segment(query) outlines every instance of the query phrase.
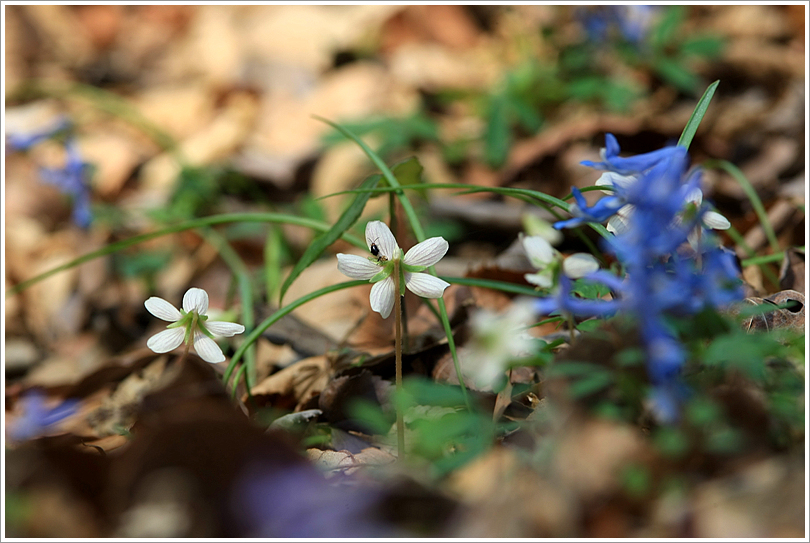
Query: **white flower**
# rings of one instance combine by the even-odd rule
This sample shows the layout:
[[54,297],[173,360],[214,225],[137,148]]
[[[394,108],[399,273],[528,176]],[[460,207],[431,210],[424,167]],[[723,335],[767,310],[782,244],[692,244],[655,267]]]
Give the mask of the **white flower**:
[[404,285],[413,293],[426,298],[439,298],[450,284],[430,274],[420,272],[437,263],[447,252],[449,245],[442,237],[436,237],[425,240],[414,246],[402,258],[402,252],[388,226],[380,221],[372,221],[367,224],[365,233],[366,241],[373,256],[368,258],[349,254],[338,254],[338,270],[351,278],[368,280],[374,283],[370,295],[371,308],[385,318],[389,316],[394,305],[396,292],[394,279],[392,275],[395,261],[400,260]]
[[545,239],[539,236],[527,236],[522,239],[525,252],[531,264],[539,271],[531,274],[525,274],[526,281],[542,288],[552,288],[558,268],[562,262],[562,272],[570,278],[581,278],[599,269],[599,263],[593,256],[585,253],[576,253],[565,258]]
[[512,360],[532,353],[534,339],[525,330],[533,321],[535,314],[533,307],[533,301],[527,298],[517,298],[505,312],[497,313],[482,309],[475,311],[470,318],[472,333],[471,338],[465,347],[462,361],[464,374],[474,379],[477,386],[484,388],[491,388],[496,385],[507,369]]
[[[631,204],[626,204],[619,209],[617,213],[608,220],[606,229],[616,235],[622,234],[628,230],[630,218],[634,212],[635,206]],[[622,175],[612,172],[604,172],[594,185],[601,186],[615,186],[626,188],[639,180],[640,176],[636,175]],[[701,223],[704,228],[716,230],[727,230],[731,225],[727,218],[717,212],[709,210],[704,212]],[[685,205],[692,204],[699,209],[703,200],[703,194],[700,188],[694,188],[685,197]],[[699,227],[689,235],[689,243],[696,248],[697,238]]]
[[166,300],[158,297],[150,297],[144,304],[149,312],[162,320],[171,322],[167,329],[152,336],[146,345],[156,353],[164,353],[172,351],[184,342],[188,342],[192,337],[195,350],[199,356],[209,363],[223,362],[226,358],[212,337],[229,337],[245,332],[244,326],[235,323],[216,321],[206,322],[209,299],[206,291],[198,288],[190,288],[183,297],[183,309],[179,310]]

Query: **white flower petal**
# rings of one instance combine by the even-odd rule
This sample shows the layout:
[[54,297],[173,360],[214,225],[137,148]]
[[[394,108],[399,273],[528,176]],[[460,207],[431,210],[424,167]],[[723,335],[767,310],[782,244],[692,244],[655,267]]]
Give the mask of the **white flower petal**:
[[589,254],[585,253],[576,253],[566,258],[563,262],[563,271],[569,278],[580,278],[585,276],[598,270],[600,266],[596,258]]
[[619,209],[617,213],[608,220],[606,229],[616,235],[624,234],[628,230],[630,219],[635,209],[635,206],[631,204],[626,204]]
[[685,198],[685,202],[690,202],[695,204],[699,207],[702,202],[703,198],[703,194],[700,188],[694,187],[687,194]]
[[523,238],[523,246],[530,262],[535,268],[542,269],[548,266],[555,258],[557,252],[550,244],[547,240],[539,236],[528,236]]
[[225,359],[224,355],[215,341],[205,335],[199,330],[195,330],[194,335],[194,348],[198,355],[204,360],[210,363],[216,363],[224,361]]
[[525,274],[524,276],[527,282],[534,285],[544,288],[550,288],[553,283],[550,274],[542,273],[538,273],[534,274]]
[[723,215],[713,211],[706,211],[702,217],[702,222],[707,228],[718,230],[725,230],[730,228],[731,224]]
[[441,237],[434,237],[423,241],[412,247],[406,254],[403,259],[404,263],[411,265],[426,266],[430,266],[434,265],[447,253],[449,246],[448,242]]
[[395,302],[395,285],[392,277],[387,278],[378,282],[373,285],[370,294],[370,303],[372,310],[380,313],[382,318],[387,318],[390,314]]
[[[595,183],[596,186],[612,186],[622,188],[627,188],[629,187],[638,180],[639,176],[635,175],[623,175],[613,172],[608,171],[603,173]],[[613,193],[613,191],[602,191],[608,193]]]
[[404,273],[406,286],[410,291],[419,296],[426,298],[441,298],[445,289],[451,285],[440,278],[424,273]]
[[183,327],[178,327],[162,331],[149,338],[147,345],[150,349],[157,353],[165,353],[173,350],[182,344],[184,338],[185,330]]
[[369,261],[367,258],[356,255],[346,254],[337,254],[338,262],[338,270],[342,273],[354,279],[362,279],[366,280],[370,279],[380,271],[381,267],[373,262]]
[[367,244],[370,250],[373,243],[379,250],[379,254],[384,256],[391,261],[397,255],[399,248],[395,238],[388,226],[384,223],[380,221],[371,221],[366,225],[365,235]]
[[207,293],[205,290],[198,288],[191,288],[184,294],[183,301],[183,307],[186,312],[196,311],[198,315],[205,315],[208,308],[209,298]]
[[216,336],[231,337],[237,334],[241,334],[245,331],[245,327],[243,325],[235,323],[220,321],[209,321],[204,323],[206,329]]
[[182,315],[177,308],[167,301],[158,297],[151,297],[144,302],[144,304],[147,310],[153,315],[165,321],[174,322],[180,319]]

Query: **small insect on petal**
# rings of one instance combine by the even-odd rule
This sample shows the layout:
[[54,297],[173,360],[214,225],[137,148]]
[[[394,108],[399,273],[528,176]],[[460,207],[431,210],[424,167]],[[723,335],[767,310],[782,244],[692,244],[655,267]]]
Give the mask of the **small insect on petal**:
[[144,304],[147,310],[153,315],[165,321],[174,322],[180,319],[182,315],[177,308],[167,301],[158,297],[151,297],[144,302]]
[[376,256],[382,256],[389,260],[391,260],[398,256],[398,252],[399,248],[395,238],[388,226],[384,223],[380,221],[370,221],[366,227],[365,234],[367,245],[370,251],[373,244],[378,249]]
[[151,350],[157,353],[164,353],[169,352],[180,346],[183,341],[185,333],[185,329],[181,327],[177,328],[173,328],[162,331],[149,338],[147,345]]

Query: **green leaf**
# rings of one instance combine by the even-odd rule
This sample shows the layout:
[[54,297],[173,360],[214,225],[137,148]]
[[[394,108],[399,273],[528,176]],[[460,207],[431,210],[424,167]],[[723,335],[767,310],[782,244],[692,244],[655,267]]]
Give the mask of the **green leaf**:
[[575,328],[581,332],[590,332],[595,330],[602,324],[602,320],[597,318],[593,318],[584,321],[580,323]]
[[595,373],[579,379],[570,384],[568,390],[569,395],[573,398],[581,398],[606,388],[613,383],[613,377],[611,373],[603,370],[599,373]]
[[681,430],[671,427],[661,427],[654,433],[653,441],[661,453],[668,457],[675,459],[683,456],[689,449],[689,443],[688,439]]
[[656,58],[653,62],[653,67],[661,78],[683,92],[691,94],[695,92],[698,84],[698,80],[697,76],[685,67],[682,60],[663,56]]
[[747,334],[740,332],[715,339],[707,349],[704,355],[704,362],[708,365],[720,366],[727,368],[736,368],[757,382],[764,382],[766,375],[766,358],[777,354],[782,348],[780,344],[763,334]]
[[707,110],[714,94],[719,84],[719,80],[713,83],[708,87],[699,101],[684,129],[677,144],[688,149]]
[[678,29],[681,25],[686,15],[684,6],[668,6],[663,16],[650,34],[650,39],[653,49],[659,51],[669,44],[675,39]]
[[[416,186],[421,184],[421,179],[424,168],[416,157],[411,157],[397,164],[392,168],[392,172],[403,187],[412,186]],[[423,198],[427,199],[427,188],[417,188],[416,190]]]
[[[282,286],[279,297],[280,305],[287,290],[294,280],[309,266],[331,245],[341,237],[360,217],[372,193],[359,193],[334,225],[326,232],[316,237],[307,248],[290,273]],[[361,184],[361,188],[374,188],[382,178],[381,174],[376,174],[369,177]]]
[[685,39],[680,48],[681,55],[690,55],[708,57],[716,57],[721,53],[724,43],[722,38],[714,36],[702,36]]
[[507,157],[511,140],[510,125],[508,113],[508,106],[506,98],[501,95],[495,95],[490,103],[487,118],[487,123],[484,138],[484,148],[485,160],[487,164],[493,167],[497,167],[503,164]]

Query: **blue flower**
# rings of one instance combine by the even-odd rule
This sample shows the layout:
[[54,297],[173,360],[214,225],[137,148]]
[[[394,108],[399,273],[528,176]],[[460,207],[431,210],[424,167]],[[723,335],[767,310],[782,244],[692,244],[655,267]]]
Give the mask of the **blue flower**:
[[[633,316],[638,324],[641,341],[646,351],[648,376],[653,387],[653,405],[663,421],[672,421],[683,394],[675,393],[680,387],[680,371],[686,360],[685,350],[667,323],[669,316],[691,316],[709,307],[719,308],[742,298],[741,283],[733,253],[708,243],[698,248],[701,261],[679,254],[678,249],[685,245],[696,228],[703,228],[708,209],[694,197],[700,183],[699,171],[687,172],[689,160],[685,147],[673,146],[630,158],[618,158],[619,148],[614,136],[607,134],[607,148],[602,150],[602,162],[583,162],[583,164],[634,178],[616,178],[612,195],[604,197],[592,207],[588,207],[579,191],[572,188],[576,203],[570,207],[574,218],[554,224],[556,228],[573,226],[586,222],[602,222],[625,205],[633,207],[622,219],[624,226],[603,241],[603,248],[617,257],[626,272],[624,280],[601,270],[586,277],[606,285],[614,292],[614,301],[581,300],[570,296],[570,281],[562,276],[556,296],[536,301],[535,309],[545,315],[555,311],[578,316],[605,316],[620,311]],[[691,201],[689,212],[684,212],[685,201]]]
[[544,298],[540,299],[535,302],[535,309],[539,314],[548,315],[556,312],[574,316],[612,316],[620,307],[619,301],[589,300],[581,299],[571,296],[571,288],[572,284],[571,279],[561,273],[559,280],[559,287],[555,296],[551,298]]
[[650,152],[628,157],[619,157],[620,147],[615,137],[611,133],[606,133],[606,147],[600,151],[602,162],[582,161],[581,164],[600,170],[610,171],[624,175],[630,175],[644,173],[680,150],[685,151],[684,147],[670,146]]
[[6,143],[9,149],[13,151],[26,151],[41,142],[54,136],[60,132],[67,130],[72,126],[69,119],[65,117],[59,117],[55,122],[41,131],[28,134],[10,134],[6,136]]
[[22,396],[20,400],[22,415],[11,423],[7,429],[8,437],[15,441],[23,441],[33,439],[49,433],[55,425],[76,413],[78,409],[78,400],[66,400],[52,409],[45,406],[46,397],[41,391],[33,390]]
[[90,208],[90,189],[87,180],[87,164],[82,160],[77,146],[71,138],[65,144],[67,158],[65,164],[62,168],[40,168],[40,175],[45,182],[55,186],[72,198],[73,204],[72,216],[74,223],[83,228],[88,227],[92,219]]
[[564,221],[559,221],[554,224],[554,228],[558,229],[574,227],[587,222],[593,222],[600,223],[608,219],[626,204],[621,197],[615,196],[608,196],[601,198],[594,206],[589,207],[580,190],[573,186],[572,193],[577,203],[570,205],[569,212],[575,217]]

